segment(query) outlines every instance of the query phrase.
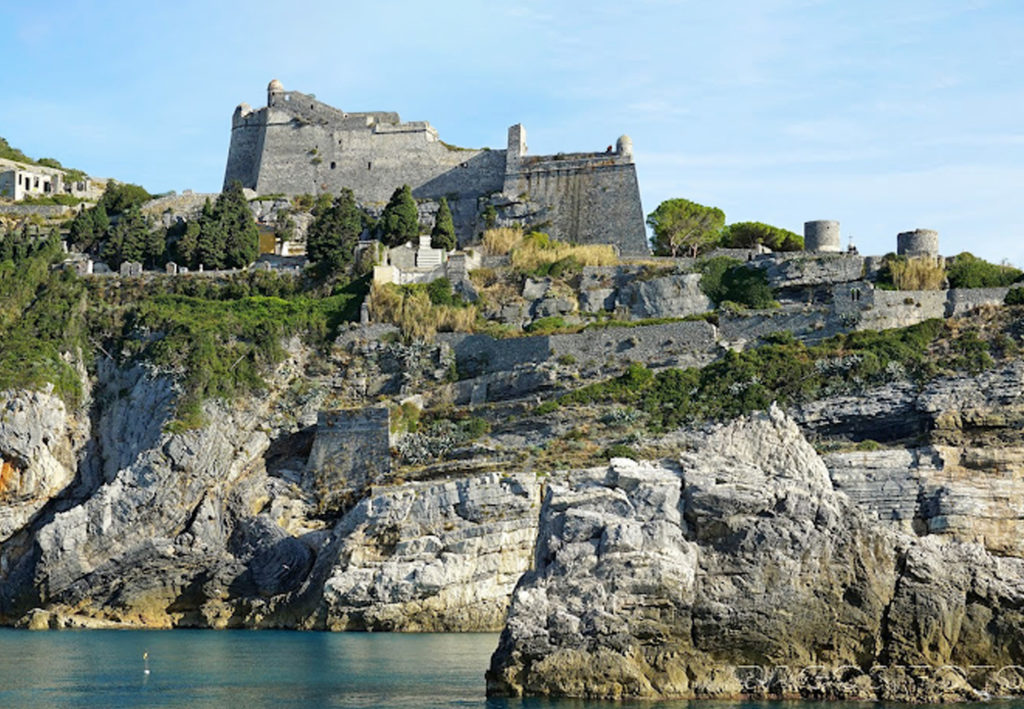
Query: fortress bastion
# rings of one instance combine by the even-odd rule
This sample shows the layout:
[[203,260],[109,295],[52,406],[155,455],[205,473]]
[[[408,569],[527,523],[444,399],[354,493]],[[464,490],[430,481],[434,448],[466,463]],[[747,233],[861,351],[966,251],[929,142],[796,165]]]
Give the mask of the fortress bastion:
[[633,157],[632,140],[623,135],[614,147],[602,152],[534,156],[527,153],[525,128],[518,124],[509,128],[507,150],[463,149],[444,143],[428,121],[402,122],[395,112],[347,112],[318,101],[311,95],[286,90],[276,78],[268,86],[267,107],[255,110],[243,103],[233,113],[230,144],[224,186],[235,180],[260,194],[335,193],[348,186],[363,205],[384,204],[398,185],[409,184],[418,200],[448,198],[460,243],[466,243],[484,228],[482,212],[490,204],[513,206],[511,217],[568,242],[616,244],[624,255],[648,254],[647,240]]

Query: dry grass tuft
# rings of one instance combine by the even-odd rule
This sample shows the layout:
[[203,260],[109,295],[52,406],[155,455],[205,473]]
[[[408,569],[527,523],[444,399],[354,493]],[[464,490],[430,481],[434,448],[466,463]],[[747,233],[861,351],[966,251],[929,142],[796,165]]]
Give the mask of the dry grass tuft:
[[508,254],[510,250],[520,242],[523,236],[521,228],[515,227],[501,227],[486,230],[483,235],[483,245],[487,254],[492,255],[503,255]]
[[894,261],[890,263],[893,283],[897,290],[940,290],[946,278],[945,268],[939,260],[929,257],[909,258],[906,262]]
[[511,262],[514,267],[526,271],[532,271],[542,266],[573,258],[580,266],[605,266],[618,265],[620,261],[614,248],[610,245],[579,245],[551,240],[547,234],[535,232],[522,238],[511,252]]
[[388,322],[398,326],[407,341],[431,341],[437,331],[456,331],[471,332],[476,321],[478,312],[475,306],[458,307],[434,305],[424,288],[404,288],[391,284],[380,284],[374,283],[371,287],[368,302],[371,317],[378,322]]

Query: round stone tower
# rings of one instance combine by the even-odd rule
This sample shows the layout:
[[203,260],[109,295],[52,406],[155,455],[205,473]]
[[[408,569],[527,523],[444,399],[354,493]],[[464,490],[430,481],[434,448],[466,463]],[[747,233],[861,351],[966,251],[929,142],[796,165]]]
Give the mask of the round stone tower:
[[279,80],[275,78],[270,81],[267,88],[268,96],[267,105],[270,106],[274,104],[274,99],[276,95],[285,93],[283,85]]
[[838,221],[830,220],[817,220],[805,222],[804,227],[804,251],[819,253],[837,253],[841,251],[840,225]]
[[939,255],[938,231],[929,229],[915,229],[915,230],[899,233],[897,237],[897,254],[912,257],[918,257],[922,256],[935,257]]
[[633,154],[633,146],[632,139],[627,135],[622,135],[617,139],[616,148],[616,152],[621,156],[631,158]]

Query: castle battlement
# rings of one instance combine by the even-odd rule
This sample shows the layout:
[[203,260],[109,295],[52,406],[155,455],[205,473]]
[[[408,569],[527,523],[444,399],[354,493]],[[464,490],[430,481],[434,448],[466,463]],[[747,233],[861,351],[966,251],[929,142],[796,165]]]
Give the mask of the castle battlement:
[[384,205],[396,188],[408,183],[418,200],[447,199],[461,244],[472,240],[483,228],[482,212],[490,203],[516,204],[515,216],[526,228],[536,224],[555,238],[582,243],[615,243],[625,255],[648,253],[646,233],[633,160],[631,141],[623,135],[613,151],[527,156],[524,128],[518,124],[509,128],[509,150],[465,149],[446,144],[428,121],[402,122],[396,112],[348,112],[322,103],[310,94],[286,90],[276,79],[268,87],[267,107],[254,110],[244,103],[237,107],[232,117],[231,141],[225,175],[225,187],[235,180],[260,194],[338,193],[342,188],[350,188],[363,205]]

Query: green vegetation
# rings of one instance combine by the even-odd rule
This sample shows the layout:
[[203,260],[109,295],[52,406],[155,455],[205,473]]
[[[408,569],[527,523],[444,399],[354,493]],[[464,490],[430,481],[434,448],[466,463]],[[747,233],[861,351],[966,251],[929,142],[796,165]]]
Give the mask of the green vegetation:
[[[368,306],[374,321],[391,323],[399,327],[406,341],[430,341],[437,331],[473,331],[478,313],[476,306],[468,305],[450,295],[451,286],[447,279],[439,279],[443,285],[412,284],[403,286],[374,283],[370,290]],[[450,304],[446,302],[449,297],[453,298]]]
[[694,257],[704,249],[717,243],[724,227],[725,215],[721,209],[706,206],[684,199],[679,198],[663,201],[655,211],[648,215],[647,222],[654,232],[653,248],[655,255],[677,257],[685,250]]
[[398,246],[410,241],[415,242],[419,234],[418,215],[418,209],[408,184],[395,190],[384,210],[378,224],[379,237],[384,244],[389,247]]
[[75,369],[63,355],[69,353],[87,357],[84,286],[73,274],[50,270],[50,266],[64,256],[56,233],[44,239],[30,237],[25,229],[21,234],[7,234],[0,237],[0,373],[0,390],[15,388],[40,389],[52,383],[55,393],[70,404],[77,404],[81,396],[81,384]]
[[356,281],[321,297],[302,292],[299,279],[272,273],[246,273],[219,283],[206,278],[162,279],[154,283],[79,279],[72,271],[50,269],[64,257],[56,234],[35,238],[25,231],[0,237],[0,384],[0,389],[17,388],[39,389],[48,384],[71,406],[80,402],[81,384],[75,361],[89,366],[94,352],[115,353],[119,359],[142,359],[178,376],[182,389],[175,428],[185,428],[201,424],[200,404],[208,397],[241,395],[262,388],[264,374],[283,357],[282,338],[299,334],[314,346],[331,340],[341,322],[355,320],[367,283]]
[[558,405],[598,403],[628,404],[646,413],[648,427],[656,432],[707,420],[721,420],[767,408],[774,400],[782,405],[801,403],[834,394],[859,391],[868,386],[905,378],[922,382],[944,370],[977,372],[992,365],[995,340],[982,340],[974,329],[956,332],[940,320],[931,320],[911,327],[884,331],[859,331],[833,338],[812,348],[786,335],[775,336],[769,344],[740,353],[729,352],[724,358],[703,368],[670,369],[655,373],[639,364],[631,364],[621,376],[570,392],[558,399]]
[[313,211],[314,221],[310,226],[307,236],[307,253],[310,260],[316,264],[323,274],[341,272],[352,263],[354,250],[363,229],[363,215],[357,205],[352,191],[344,188],[332,202],[318,203]]
[[103,194],[97,204],[105,209],[108,215],[116,215],[126,212],[133,206],[138,207],[152,199],[152,195],[139,185],[109,181]]
[[56,194],[47,196],[26,196],[18,203],[23,205],[58,206],[76,206],[86,201],[84,198],[74,196],[67,194]]
[[434,226],[431,232],[431,246],[434,248],[443,249],[446,251],[450,251],[456,248],[457,242],[451,211],[446,198],[442,196],[439,206]]
[[730,248],[749,248],[760,244],[774,251],[795,251],[802,250],[804,246],[803,238],[795,233],[784,229],[759,222],[739,222],[727,226],[723,229],[719,245]]
[[762,270],[748,267],[736,259],[718,256],[704,260],[699,266],[702,274],[699,288],[716,304],[734,303],[746,307],[760,309],[772,307],[775,303],[772,291],[768,283],[766,274]]
[[1004,299],[1004,303],[1007,305],[1024,305],[1024,287],[1016,287],[1018,288],[1013,288],[1008,291]]
[[11,146],[6,139],[0,137],[0,158],[28,164],[37,164],[35,161],[27,156],[20,150]]
[[947,269],[950,288],[974,288],[1006,286],[1021,281],[1024,274],[1021,270],[1008,265],[997,265],[976,257],[968,252],[964,252],[952,258]]

